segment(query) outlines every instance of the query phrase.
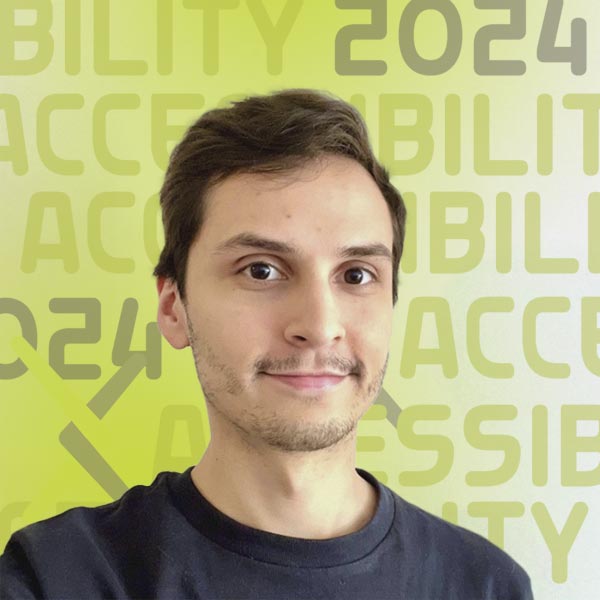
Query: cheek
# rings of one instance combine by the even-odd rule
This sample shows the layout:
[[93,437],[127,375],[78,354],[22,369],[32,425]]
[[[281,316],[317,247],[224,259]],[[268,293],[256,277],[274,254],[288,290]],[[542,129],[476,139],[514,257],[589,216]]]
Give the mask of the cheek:
[[274,335],[274,325],[272,313],[264,308],[235,306],[230,304],[220,308],[218,315],[214,314],[210,321],[211,331],[222,340],[222,347],[233,356],[238,357],[243,363],[246,356],[255,355],[265,349],[266,340]]
[[384,317],[381,312],[364,312],[351,328],[352,334],[351,338],[356,346],[371,357],[378,356],[385,357],[388,353],[391,334],[392,320],[391,314]]

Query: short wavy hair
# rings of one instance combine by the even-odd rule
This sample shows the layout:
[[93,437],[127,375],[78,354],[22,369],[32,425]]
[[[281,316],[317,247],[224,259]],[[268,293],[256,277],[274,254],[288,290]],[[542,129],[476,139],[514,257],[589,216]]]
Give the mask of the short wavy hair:
[[165,235],[165,244],[154,271],[154,276],[170,278],[177,284],[180,295],[185,299],[187,259],[190,247],[201,229],[205,214],[205,196],[210,187],[230,176],[239,173],[283,173],[293,171],[308,161],[332,154],[350,158],[361,164],[373,178],[388,205],[393,228],[393,305],[397,301],[398,269],[403,250],[405,234],[406,208],[400,193],[390,182],[388,171],[375,158],[370,144],[366,126],[359,112],[351,105],[327,93],[306,89],[289,89],[262,96],[251,96],[228,107],[211,110],[205,113],[192,125],[172,152],[160,194],[160,202]]

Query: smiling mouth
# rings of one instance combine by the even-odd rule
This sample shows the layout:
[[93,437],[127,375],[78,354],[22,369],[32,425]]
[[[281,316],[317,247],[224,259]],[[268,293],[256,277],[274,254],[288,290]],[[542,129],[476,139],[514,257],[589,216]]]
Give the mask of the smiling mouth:
[[329,374],[323,375],[281,375],[266,373],[262,373],[273,379],[289,386],[299,389],[325,389],[334,387],[343,381],[349,375],[333,375]]

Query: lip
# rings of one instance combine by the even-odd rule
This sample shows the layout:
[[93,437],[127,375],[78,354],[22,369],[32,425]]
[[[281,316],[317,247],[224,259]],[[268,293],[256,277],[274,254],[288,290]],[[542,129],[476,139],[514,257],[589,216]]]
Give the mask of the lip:
[[298,389],[323,389],[333,387],[342,382],[348,375],[333,375],[329,374],[319,375],[279,375],[266,373],[264,374],[280,382]]

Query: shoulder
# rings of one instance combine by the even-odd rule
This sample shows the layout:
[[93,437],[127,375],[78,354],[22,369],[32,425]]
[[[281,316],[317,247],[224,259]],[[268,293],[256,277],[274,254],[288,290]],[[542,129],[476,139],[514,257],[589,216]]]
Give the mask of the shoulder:
[[390,489],[394,497],[395,513],[393,529],[407,552],[411,553],[423,566],[425,572],[435,573],[442,578],[447,578],[445,585],[451,587],[455,585],[481,595],[480,597],[508,600],[519,599],[528,600],[532,598],[530,579],[524,569],[503,550],[478,534],[444,520],[403,499]]
[[168,479],[177,473],[164,472],[159,474],[149,486],[140,485],[130,488],[119,500],[95,508],[82,507],[73,508],[55,516],[27,526],[12,535],[0,559],[0,597],[27,597],[25,590],[37,597],[50,581],[68,580],[74,572],[93,571],[101,561],[108,563],[115,553],[133,554],[149,542],[152,536],[151,525],[161,519],[161,513],[168,509]]
[[137,521],[148,518],[147,509],[156,508],[164,502],[167,491],[167,481],[171,473],[163,472],[158,475],[150,485],[138,485],[129,489],[118,499],[110,503],[94,507],[78,507],[70,509],[60,514],[27,526],[13,534],[14,538],[31,543],[41,544],[49,540],[54,544],[69,543],[76,541],[78,537],[85,539],[91,534],[100,530],[108,534],[125,524],[130,526]]

